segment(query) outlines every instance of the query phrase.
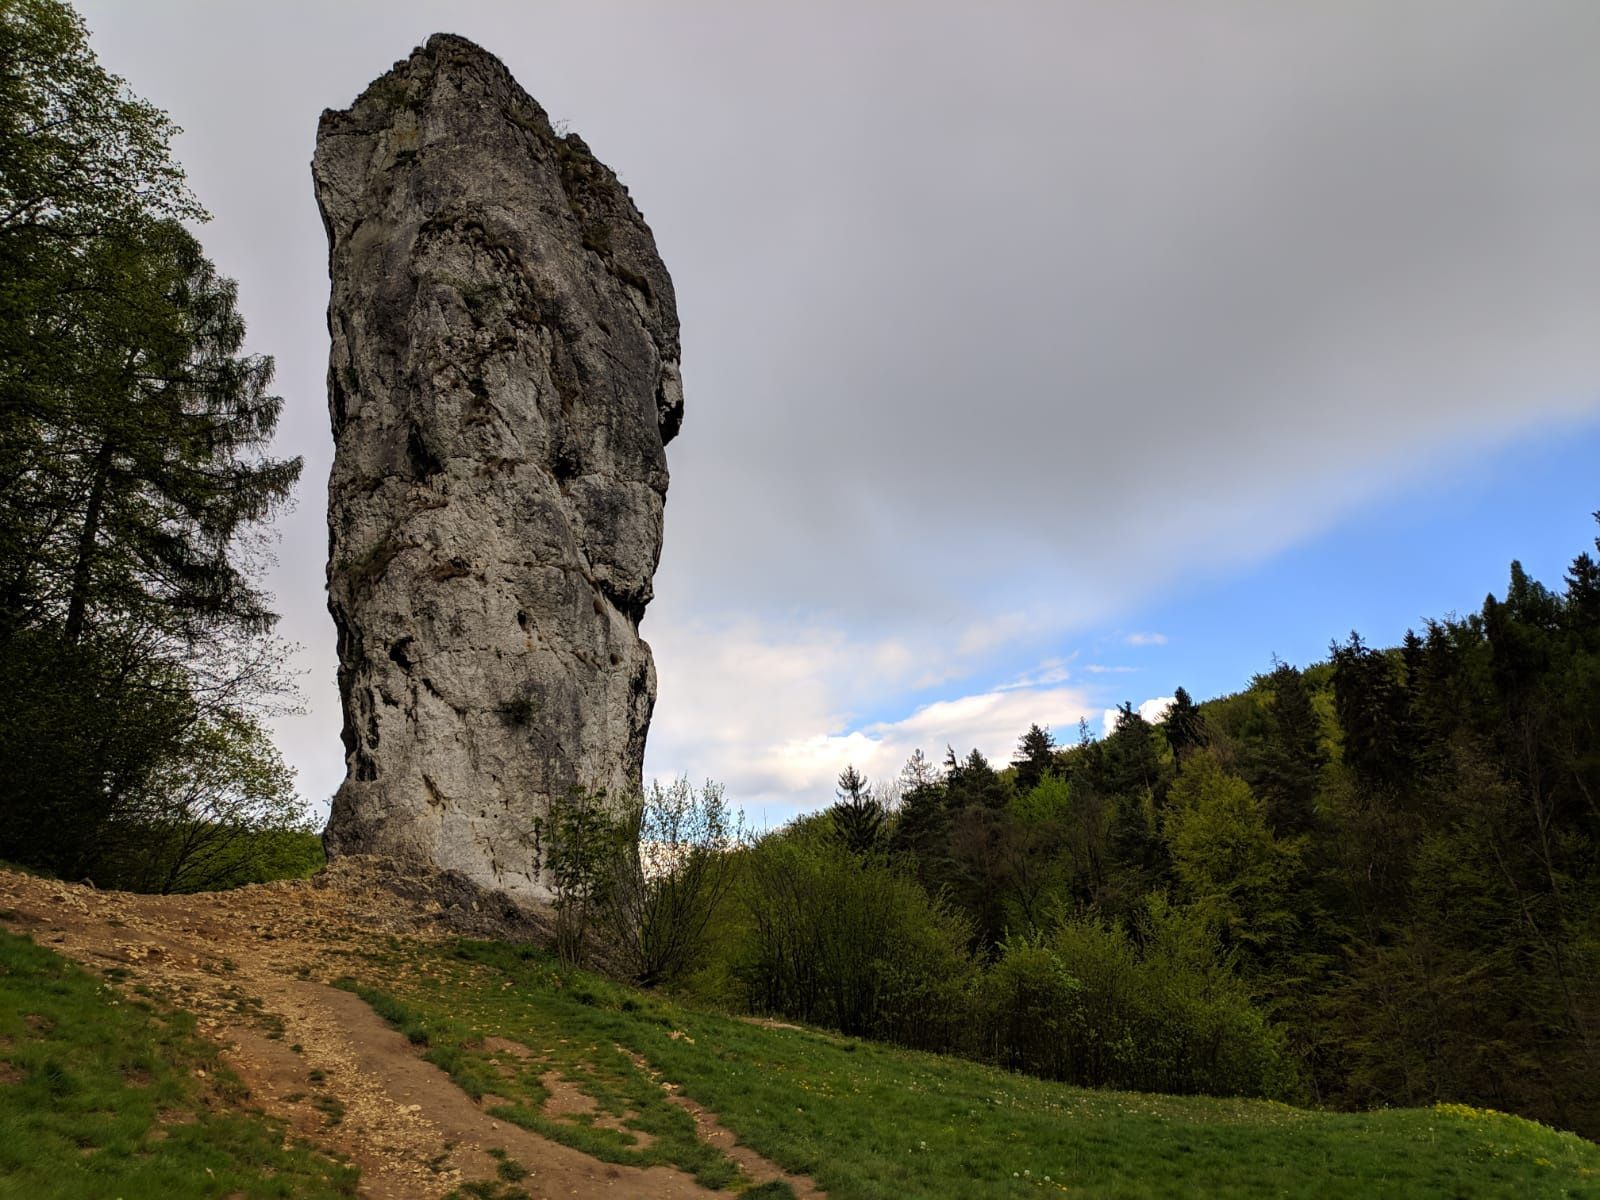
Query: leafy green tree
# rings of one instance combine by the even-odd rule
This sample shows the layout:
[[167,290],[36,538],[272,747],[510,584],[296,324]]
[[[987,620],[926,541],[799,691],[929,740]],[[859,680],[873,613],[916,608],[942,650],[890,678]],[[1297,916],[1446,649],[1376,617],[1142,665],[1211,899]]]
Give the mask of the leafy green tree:
[[709,781],[698,790],[682,777],[666,787],[654,782],[646,793],[624,803],[618,815],[620,833],[599,897],[610,954],[634,982],[647,987],[678,977],[695,966],[705,952],[714,915],[734,884],[738,853],[747,842],[741,815],[730,810],[721,785]]
[[1276,840],[1268,826],[1264,807],[1243,779],[1225,773],[1213,755],[1200,753],[1190,755],[1172,788],[1163,824],[1181,893],[1224,933],[1227,942],[1263,958],[1281,950],[1293,933],[1295,923],[1288,897],[1299,859],[1295,849]]
[[186,674],[154,654],[148,641],[137,637],[101,638],[78,646],[64,645],[54,630],[21,630],[6,641],[0,667],[0,779],[0,858],[24,863],[72,880],[90,879],[106,887],[124,883],[110,868],[118,856],[117,839],[130,833],[126,816],[168,764],[180,759],[197,711]]
[[553,894],[554,948],[563,962],[581,966],[592,952],[594,923],[602,914],[608,888],[629,829],[603,791],[594,792],[575,787],[563,796],[552,798],[544,814],[534,818],[530,831],[534,845],[534,868],[548,880]]
[[1000,831],[999,850],[1002,861],[1001,879],[1006,905],[1006,929],[1012,934],[1043,930],[1068,900],[1076,880],[1078,846],[1074,844],[1074,796],[1065,778],[1049,773],[1029,792],[1016,798]]
[[851,1035],[877,1036],[928,1049],[949,1049],[965,1031],[964,995],[972,967],[966,949],[969,932],[962,918],[944,902],[929,897],[908,875],[882,863],[839,855],[829,841],[802,824],[767,837],[753,849],[742,892],[748,927],[737,968],[753,1010],[829,1026]]
[[294,786],[294,775],[260,723],[235,713],[219,719],[198,721],[187,728],[177,753],[164,759],[117,818],[132,827],[112,836],[114,878],[123,886],[142,891],[165,893],[210,890],[269,877],[262,859],[282,852],[277,843],[309,835],[314,831]]

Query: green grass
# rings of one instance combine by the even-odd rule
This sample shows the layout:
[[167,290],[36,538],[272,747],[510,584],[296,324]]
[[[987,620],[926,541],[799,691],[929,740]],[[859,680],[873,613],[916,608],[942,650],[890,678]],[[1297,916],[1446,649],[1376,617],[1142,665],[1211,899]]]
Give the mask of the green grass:
[[[1099,1197],[1513,1197],[1600,1196],[1600,1146],[1516,1118],[1455,1105],[1357,1115],[1310,1112],[1274,1103],[1090,1091],[818,1032],[760,1027],[566,969],[538,952],[485,943],[425,946],[395,940],[351,962],[349,986],[475,1097],[490,1096],[492,1114],[616,1163],[673,1164],[708,1184],[758,1200],[792,1195],[784,1183],[751,1186],[720,1153],[697,1138],[690,1115],[668,1101],[661,1079],[708,1107],[745,1142],[788,1170],[810,1174],[837,1200],[1073,1195]],[[183,1014],[158,1013],[23,938],[0,932],[0,1199],[13,1200],[335,1197],[354,1194],[356,1172],[300,1145],[285,1147],[283,1127],[242,1107],[241,1089]],[[523,1165],[501,1154],[497,1180],[462,1187],[461,1197],[526,1197]],[[589,1099],[562,1120],[545,1114],[546,1084],[558,1077]],[[486,1040],[497,1036],[526,1048],[526,1056]]]
[[22,1200],[86,1200],[91,1197],[154,1200],[242,1196],[255,1200],[281,1196],[317,1200],[355,1195],[356,1172],[304,1147],[285,1147],[282,1125],[242,1108],[242,1085],[218,1062],[216,1048],[194,1036],[192,1018],[182,1013],[159,1014],[23,937],[0,931],[0,1197]]
[[[739,1184],[737,1168],[718,1151],[699,1140],[691,1115],[666,1101],[663,1090],[613,1044],[572,1038],[549,1023],[498,1026],[497,1010],[503,999],[478,993],[461,995],[453,1006],[443,976],[431,979],[423,993],[409,992],[405,1000],[350,979],[339,981],[425,1051],[423,1056],[446,1071],[475,1100],[488,1095],[502,1100],[489,1106],[490,1115],[544,1135],[604,1161],[641,1166],[668,1164],[686,1171],[707,1187],[722,1188]],[[556,1121],[541,1111],[549,1095],[543,1079],[554,1070],[591,1100],[594,1110]],[[533,1054],[528,1059],[483,1045],[483,1037],[497,1034],[525,1045]]]
[[[1101,1197],[1317,1197],[1600,1196],[1600,1146],[1515,1117],[1452,1106],[1358,1114],[1317,1113],[1270,1102],[1103,1092],[1053,1084],[955,1059],[912,1053],[815,1032],[773,1029],[685,1007],[561,967],[538,953],[483,942],[424,948],[395,941],[348,983],[471,1093],[505,1098],[495,1114],[616,1162],[673,1162],[710,1182],[726,1182],[654,1082],[634,1065],[630,1051],[713,1112],[746,1143],[788,1170],[809,1174],[835,1198],[1010,1197],[1059,1194]],[[624,1132],[581,1120],[562,1125],[539,1114],[550,1070],[577,1084]],[[526,1060],[484,1048],[490,1035],[521,1043],[533,1056]],[[658,1138],[647,1150],[631,1144],[625,1130],[648,1130]]]

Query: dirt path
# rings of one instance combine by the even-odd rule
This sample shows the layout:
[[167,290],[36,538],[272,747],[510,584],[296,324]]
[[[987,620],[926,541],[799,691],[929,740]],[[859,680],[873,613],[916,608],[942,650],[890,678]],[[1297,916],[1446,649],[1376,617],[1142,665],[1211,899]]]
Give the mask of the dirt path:
[[[195,896],[159,897],[107,892],[0,871],[0,922],[129,987],[143,984],[165,1000],[197,1015],[200,1032],[225,1047],[225,1058],[250,1089],[251,1101],[313,1141],[358,1163],[362,1169],[361,1195],[372,1200],[435,1200],[467,1181],[494,1179],[498,1161],[489,1151],[501,1151],[531,1172],[519,1185],[536,1197],[694,1197],[718,1195],[671,1167],[640,1168],[605,1163],[490,1116],[356,996],[317,981],[339,975],[340,954],[391,933],[429,941],[442,936],[433,913],[371,886],[353,868],[313,882],[283,882]],[[780,1177],[774,1167],[756,1177]]]

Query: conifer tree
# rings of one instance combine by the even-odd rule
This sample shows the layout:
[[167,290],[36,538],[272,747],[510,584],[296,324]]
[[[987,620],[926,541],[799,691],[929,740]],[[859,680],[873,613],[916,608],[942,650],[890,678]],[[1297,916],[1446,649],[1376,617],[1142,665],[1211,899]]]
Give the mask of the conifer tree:
[[843,846],[853,855],[872,855],[881,848],[885,835],[885,811],[874,795],[867,780],[853,765],[848,765],[838,778],[837,801],[828,810],[836,835]]
[[204,219],[167,147],[176,128],[95,61],[81,20],[59,0],[12,0],[0,5],[0,689],[8,700],[0,756],[0,854],[76,875],[113,860],[105,841],[151,829],[161,793],[177,796],[170,767],[202,724],[245,731],[253,709],[279,684],[272,645],[261,639],[275,620],[253,578],[251,529],[287,500],[301,463],[267,454],[282,402],[270,392],[272,360],[243,353],[244,328],[233,283],[219,276],[182,222]]
[[1024,795],[1036,787],[1046,775],[1052,773],[1055,767],[1055,742],[1048,728],[1034,723],[1019,741],[1017,755],[1012,764],[1016,771],[1015,784],[1018,793]]
[[1264,682],[1271,698],[1266,735],[1258,774],[1260,791],[1265,801],[1268,822],[1276,835],[1283,837],[1308,832],[1315,820],[1315,801],[1325,757],[1322,747],[1320,722],[1302,673],[1291,665],[1279,662]]
[[1190,751],[1205,746],[1209,740],[1204,718],[1185,688],[1180,686],[1175,689],[1173,701],[1161,723],[1161,727],[1175,760],[1180,763]]

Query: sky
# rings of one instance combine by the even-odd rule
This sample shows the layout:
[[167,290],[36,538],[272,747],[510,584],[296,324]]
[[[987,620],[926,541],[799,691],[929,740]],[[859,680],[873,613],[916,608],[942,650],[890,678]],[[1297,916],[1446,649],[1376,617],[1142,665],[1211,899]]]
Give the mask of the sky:
[[497,54],[554,118],[580,133],[631,189],[675,281],[683,327],[686,424],[671,448],[665,550],[644,629],[661,677],[646,774],[719,779],[759,825],[827,804],[845,763],[886,780],[913,749],[978,748],[1002,762],[1032,721],[1067,739],[1123,700],[1153,714],[1180,683],[1198,698],[1240,689],[1272,659],[1310,663],[1353,627],[1381,645],[1428,618],[1475,609],[1517,558],[1550,584],[1595,535],[1600,426],[1600,7],[1589,0],[984,2],[619,2],[83,0],[101,60],[185,128],[174,149],[214,218],[201,235],[218,268],[237,279],[252,350],[275,355],[285,408],[277,447],[306,459],[295,509],[277,519],[278,561],[268,579],[301,672],[305,711],[274,726],[306,797],[321,809],[343,776],[332,625],[324,606],[328,259],[307,170],[319,111],[342,106],[432,31],[460,32]]

